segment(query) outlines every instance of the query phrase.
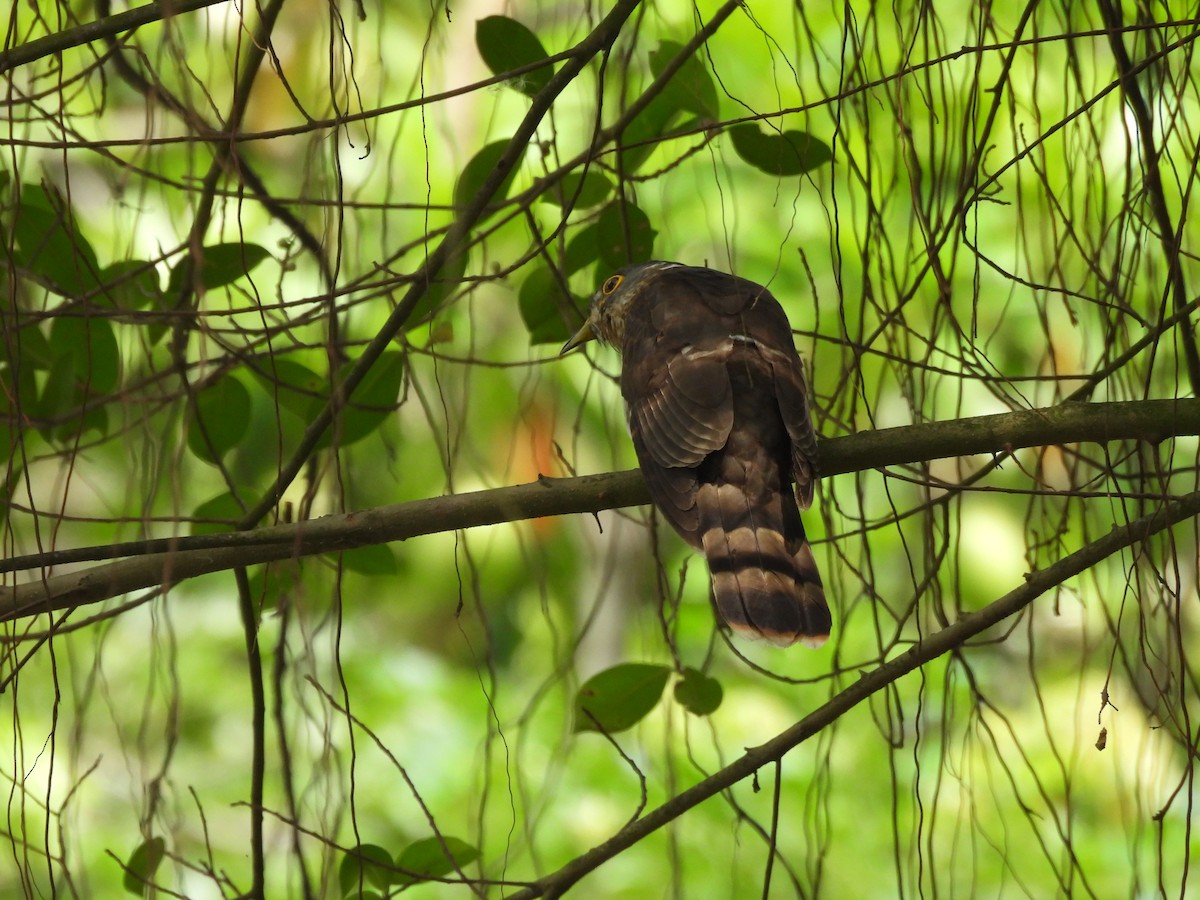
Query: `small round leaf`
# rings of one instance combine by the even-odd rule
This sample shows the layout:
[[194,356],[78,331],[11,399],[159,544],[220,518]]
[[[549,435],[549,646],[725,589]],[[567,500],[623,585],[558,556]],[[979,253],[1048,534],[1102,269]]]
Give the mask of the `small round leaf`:
[[257,610],[268,610],[277,608],[282,600],[291,595],[301,574],[301,560],[282,560],[255,567],[249,579],[250,596]]
[[[494,15],[477,21],[475,37],[480,56],[494,75],[503,75],[517,68],[547,59],[548,55],[537,36],[523,24],[506,16]],[[550,64],[508,80],[507,84],[530,97],[536,95],[550,81],[554,70]]]
[[52,357],[38,406],[39,414],[47,418],[56,418],[73,413],[83,402],[110,393],[118,385],[120,368],[119,350],[112,326],[107,320],[97,317],[60,316],[53,320],[48,344]]
[[401,871],[393,875],[392,884],[408,884],[435,878],[441,878],[479,858],[480,853],[475,847],[457,838],[445,836],[441,838],[432,837],[416,841],[404,849],[395,861],[395,868]]
[[594,222],[575,232],[574,236],[568,241],[564,259],[562,263],[564,276],[568,277],[580,271],[599,259],[599,250],[598,239],[599,231],[597,223]]
[[812,170],[832,159],[832,153],[828,145],[807,133],[793,130],[780,133],[772,131],[765,133],[753,124],[747,123],[729,128],[735,152],[747,163],[769,174],[780,176],[795,176]]
[[328,380],[302,364],[285,357],[277,357],[272,361],[263,363],[261,369],[254,372],[259,382],[273,402],[277,401],[280,408],[307,421],[316,413],[327,398]]
[[196,395],[189,422],[187,445],[194,455],[207,462],[216,462],[242,439],[249,425],[251,405],[249,392],[239,379],[231,375],[226,375],[207,387]]
[[154,837],[144,842],[135,849],[126,862],[123,885],[126,892],[142,898],[146,893],[147,885],[151,883],[165,853],[165,840],[160,837]]
[[[465,166],[457,179],[454,191],[454,205],[460,209],[466,207],[481,189],[497,165],[510,142],[506,140],[500,140],[484,146]],[[519,164],[519,159],[489,199],[489,205],[496,206],[506,198]]]
[[343,896],[360,896],[359,891],[362,886],[367,885],[383,889],[387,888],[393,876],[393,863],[391,855],[385,848],[371,844],[361,844],[346,852],[339,867],[339,885]]
[[576,733],[591,731],[614,733],[631,727],[647,715],[659,701],[671,673],[670,667],[651,664],[622,664],[599,673],[591,678],[581,686],[576,697],[574,729]]
[[665,92],[655,97],[634,119],[621,134],[619,152],[621,157],[619,168],[627,173],[636,170],[647,160],[656,148],[656,139],[662,137],[679,117],[682,111],[676,101]]
[[[204,248],[199,274],[199,281],[203,288],[209,290],[231,284],[246,275],[265,259],[269,257],[268,251],[256,244],[238,242],[215,244]],[[168,295],[177,292],[182,285],[183,278],[191,271],[191,261],[185,258],[176,263],[169,274]]]
[[657,235],[647,215],[632,203],[612,203],[602,212],[597,223],[597,239],[601,266],[606,274],[630,263],[640,262],[653,258],[654,242]]
[[230,492],[225,492],[197,506],[192,514],[191,534],[198,535],[230,531],[245,512],[244,508]]
[[586,209],[602,202],[613,191],[613,184],[609,179],[599,172],[592,170],[585,173],[571,172],[538,199],[564,207],[571,203],[575,209]]
[[97,303],[125,311],[140,310],[151,306],[160,307],[162,294],[157,268],[149,262],[137,260],[126,260],[106,266],[100,274],[101,290]]
[[[519,306],[522,318],[530,334],[531,343],[561,343],[570,337],[570,330],[563,320],[563,309],[568,306],[580,311],[582,304],[563,292],[561,285],[549,268],[542,266],[533,270],[522,284],[519,293]],[[576,321],[582,321],[582,313]]]
[[718,681],[691,667],[686,667],[681,678],[675,685],[674,694],[676,701],[691,713],[701,716],[711,715],[720,705],[723,698],[723,689]]
[[464,252],[454,256],[441,266],[440,270],[428,284],[424,293],[419,299],[414,307],[405,327],[409,330],[426,325],[440,310],[452,293],[461,287],[468,263],[468,254]]
[[[388,419],[394,415],[405,368],[404,355],[398,351],[390,351],[385,353],[375,362],[349,400],[349,404],[340,411],[339,418],[326,432],[319,446],[330,446],[335,439],[342,448],[360,440],[375,432]],[[340,377],[344,379],[354,364],[350,362],[343,367]]]
[[34,184],[21,184],[15,217],[11,225],[11,240],[13,247],[13,259],[19,267],[29,272],[43,285],[64,296],[75,297],[92,289],[97,285],[98,262],[94,249],[79,230],[67,201],[58,191]]
[[343,563],[346,569],[368,576],[389,576],[398,574],[399,570],[394,554],[388,544],[378,544],[360,547],[342,552]]
[[[700,51],[696,50],[675,73],[664,92],[682,110],[694,113],[707,120],[716,120],[719,114],[717,91],[712,79],[699,56]],[[660,76],[667,66],[683,49],[683,45],[672,41],[662,41],[650,55],[651,70],[656,77]]]

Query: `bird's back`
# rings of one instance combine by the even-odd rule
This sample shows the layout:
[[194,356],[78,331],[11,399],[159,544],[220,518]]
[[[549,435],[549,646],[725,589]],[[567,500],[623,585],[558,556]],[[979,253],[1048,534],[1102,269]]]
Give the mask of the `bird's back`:
[[815,438],[809,417],[802,368],[783,309],[765,287],[711,270],[679,266],[659,272],[629,307],[624,323],[622,384],[635,448],[654,501],[685,540],[704,551],[711,571],[714,597],[721,615],[734,629],[784,645],[800,641],[819,646],[829,634],[831,619],[797,504],[809,505],[815,474]]

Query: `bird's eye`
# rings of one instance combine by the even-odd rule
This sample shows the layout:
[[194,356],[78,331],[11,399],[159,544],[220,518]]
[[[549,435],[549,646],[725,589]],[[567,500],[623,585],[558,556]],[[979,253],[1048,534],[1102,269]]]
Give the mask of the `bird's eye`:
[[617,274],[609,277],[603,284],[600,291],[604,295],[609,295],[615,292],[625,278],[621,275]]

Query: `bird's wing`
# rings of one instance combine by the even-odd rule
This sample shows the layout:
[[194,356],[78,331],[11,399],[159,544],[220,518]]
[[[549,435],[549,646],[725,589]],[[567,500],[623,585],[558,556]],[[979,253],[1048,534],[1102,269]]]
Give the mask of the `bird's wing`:
[[626,319],[623,347],[622,387],[633,442],[654,500],[685,539],[699,547],[698,522],[695,509],[696,467],[713,451],[725,446],[733,421],[734,412],[727,363],[732,344],[719,316],[707,309],[687,280],[671,271],[648,288]]
[[758,350],[757,355],[770,366],[770,381],[782,419],[791,442],[792,476],[800,509],[807,509],[812,503],[817,472],[817,441],[812,422],[803,364],[795,348],[790,323],[780,304],[766,288],[738,277],[712,272],[706,276],[705,289],[699,293],[713,311],[728,321],[727,329],[733,334],[742,336]]
[[642,375],[646,389],[627,395],[637,398],[627,404],[629,426],[635,448],[653,498],[683,537],[699,547],[698,521],[695,506],[697,484],[696,467],[711,453],[725,445],[733,422],[733,407],[728,373],[721,350],[697,350],[693,349],[671,355],[655,367],[645,366]]
[[683,266],[666,270],[651,283],[630,310],[626,319],[623,345],[622,392],[626,400],[631,428],[654,463],[668,468],[697,466],[710,452],[725,445],[733,420],[733,405],[727,364],[732,345],[725,317],[708,307],[692,273],[702,271]]
[[664,467],[689,467],[697,465],[712,451],[725,445],[733,420],[733,410],[728,372],[725,367],[731,343],[727,340],[716,347],[704,348],[690,347],[662,360],[662,366],[648,372],[646,388],[629,407],[630,426],[637,432],[651,459]]

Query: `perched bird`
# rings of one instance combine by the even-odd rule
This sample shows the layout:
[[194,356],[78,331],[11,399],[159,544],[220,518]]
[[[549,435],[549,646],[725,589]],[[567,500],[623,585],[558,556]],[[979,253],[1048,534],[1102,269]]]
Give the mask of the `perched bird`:
[[620,383],[635,451],[654,502],[686,542],[705,552],[717,609],[734,631],[786,647],[798,641],[817,648],[827,640],[832,622],[820,578],[799,513],[812,503],[816,476],[816,443],[802,367],[784,310],[766,288],[740,277],[672,262],[652,261],[624,268],[607,278],[592,297],[587,322],[563,347],[562,354],[595,337],[618,349],[623,359]]

